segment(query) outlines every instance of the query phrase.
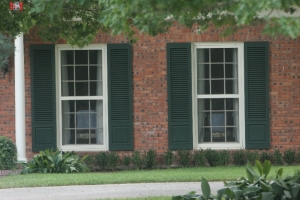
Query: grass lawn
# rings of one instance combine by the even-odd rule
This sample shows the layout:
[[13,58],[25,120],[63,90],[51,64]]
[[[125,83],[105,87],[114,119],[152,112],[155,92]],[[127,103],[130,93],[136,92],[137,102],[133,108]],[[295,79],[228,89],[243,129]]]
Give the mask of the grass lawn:
[[[145,182],[143,183],[158,182],[200,182],[201,177],[205,177],[208,181],[216,181],[235,180],[242,176],[246,177],[245,167],[200,167],[198,168],[187,168],[167,169],[145,170],[135,170],[112,172],[107,172],[68,174],[37,174],[15,175],[7,176],[0,179],[0,188],[32,187],[51,186],[84,185],[107,184],[132,183],[138,183]],[[300,166],[284,166],[284,171],[283,176],[294,174],[295,170],[300,170]],[[281,167],[277,166],[272,166],[269,178],[275,178],[275,172]]]

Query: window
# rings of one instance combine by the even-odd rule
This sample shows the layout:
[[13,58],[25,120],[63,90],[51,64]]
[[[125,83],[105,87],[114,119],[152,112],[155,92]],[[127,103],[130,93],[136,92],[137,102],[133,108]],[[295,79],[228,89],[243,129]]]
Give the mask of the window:
[[48,149],[56,149],[68,151],[133,150],[133,123],[132,100],[132,45],[123,43],[121,44],[94,44],[82,49],[72,48],[68,45],[58,45],[50,44],[30,46],[30,53],[32,112],[31,120],[32,134],[32,151],[37,152]]
[[270,148],[269,98],[269,46],[268,42],[239,42],[225,43],[215,42],[213,43],[167,43],[168,101],[168,125],[169,149],[175,150],[184,149],[214,148],[219,149],[237,149],[241,148],[254,149],[265,149]]
[[59,134],[59,141],[62,149],[65,150],[73,149],[80,150],[103,149],[107,149],[107,109],[107,91],[106,86],[107,76],[105,59],[106,55],[106,48],[103,44],[102,46],[93,45],[83,49],[74,49],[64,45],[58,45],[57,50],[59,58],[57,71],[59,74],[58,86],[59,112]]
[[243,81],[243,57],[238,55],[243,55],[243,44],[221,44],[223,43],[213,44],[199,43],[194,45],[195,57],[195,63],[193,66],[195,87],[193,91],[195,98],[193,106],[195,111],[193,116],[195,129],[194,137],[197,142],[197,147],[206,148],[240,148],[244,146],[244,141],[243,137],[244,133],[243,125],[241,116],[244,116],[243,93],[244,93],[242,79]]

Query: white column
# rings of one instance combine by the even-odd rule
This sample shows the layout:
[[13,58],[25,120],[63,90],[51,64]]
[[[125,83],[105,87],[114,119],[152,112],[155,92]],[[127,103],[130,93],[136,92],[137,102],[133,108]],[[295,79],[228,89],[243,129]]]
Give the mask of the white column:
[[15,55],[14,59],[15,69],[15,130],[16,138],[17,156],[18,162],[27,162],[26,155],[26,149],[25,128],[25,94],[24,67],[24,51],[23,38],[23,34],[20,34],[15,40]]

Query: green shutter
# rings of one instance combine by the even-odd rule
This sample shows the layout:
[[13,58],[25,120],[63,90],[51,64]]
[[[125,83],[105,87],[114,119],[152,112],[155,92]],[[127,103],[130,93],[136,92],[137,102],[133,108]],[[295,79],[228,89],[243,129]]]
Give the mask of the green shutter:
[[31,100],[32,112],[32,151],[36,152],[50,148],[56,149],[56,108],[55,101],[56,103],[55,92],[55,50],[54,45],[31,45],[30,48],[31,81],[31,86],[32,96]]
[[192,117],[192,98],[191,71],[191,43],[167,43],[167,56],[168,78],[168,129],[169,149],[177,150],[182,149],[193,149]]
[[245,54],[245,113],[246,149],[265,149],[270,148],[270,134],[269,111],[269,50],[269,46],[268,42],[246,42],[244,46]]
[[132,93],[132,46],[129,44],[108,44],[108,97],[109,131],[109,150],[133,150],[133,128]]

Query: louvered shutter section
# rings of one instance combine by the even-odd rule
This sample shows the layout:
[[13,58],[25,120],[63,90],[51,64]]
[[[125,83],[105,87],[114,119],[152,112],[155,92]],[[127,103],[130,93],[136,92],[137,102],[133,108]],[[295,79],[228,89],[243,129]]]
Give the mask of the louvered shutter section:
[[133,150],[133,122],[132,99],[132,46],[129,44],[108,44],[108,84],[109,126],[109,150]]
[[245,53],[245,103],[246,125],[245,129],[246,133],[246,149],[265,149],[270,148],[270,134],[269,111],[269,50],[269,46],[268,42],[246,42],[244,47]]
[[167,56],[168,78],[168,129],[169,149],[177,150],[182,149],[193,149],[192,118],[192,91],[191,80],[191,43],[167,43]]
[[36,152],[47,149],[56,149],[56,110],[55,87],[55,50],[54,45],[31,45],[30,48],[31,81],[32,95],[32,138],[32,151]]

